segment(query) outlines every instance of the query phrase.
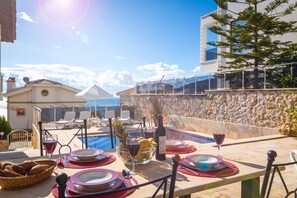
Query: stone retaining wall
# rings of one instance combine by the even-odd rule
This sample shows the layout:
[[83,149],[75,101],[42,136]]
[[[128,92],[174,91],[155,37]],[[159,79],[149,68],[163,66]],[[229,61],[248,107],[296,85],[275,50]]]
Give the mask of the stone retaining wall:
[[8,148],[7,140],[0,140],[0,150],[7,150]]
[[132,95],[131,102],[135,109],[136,114],[135,117],[139,119],[145,116],[150,120],[152,112],[161,107],[165,118],[165,123],[183,130],[187,130],[198,131],[207,133],[211,133],[215,130],[221,131],[225,131],[230,138],[239,138],[252,137],[279,133],[279,128],[283,127],[288,119],[288,116],[285,110],[293,107],[297,108],[297,89],[269,89],[265,90],[235,90],[213,91],[209,91],[204,95]]

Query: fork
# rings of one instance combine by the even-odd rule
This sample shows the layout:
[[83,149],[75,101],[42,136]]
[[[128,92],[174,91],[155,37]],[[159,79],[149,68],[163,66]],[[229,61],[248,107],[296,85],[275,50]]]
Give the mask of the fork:
[[66,155],[63,155],[64,159],[64,164],[66,167],[69,166],[69,163]]
[[177,167],[183,169],[187,170],[192,173],[198,176],[199,175],[201,175],[199,173],[186,167],[182,165],[180,165]]

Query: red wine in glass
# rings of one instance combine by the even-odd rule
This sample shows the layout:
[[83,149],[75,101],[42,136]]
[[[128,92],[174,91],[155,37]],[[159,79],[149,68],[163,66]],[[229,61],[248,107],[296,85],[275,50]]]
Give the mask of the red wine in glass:
[[215,141],[218,147],[218,156],[220,156],[220,154],[221,146],[225,138],[225,134],[223,133],[218,132],[214,132],[213,135]]
[[144,133],[144,137],[147,139],[152,138],[154,138],[155,132],[156,131],[145,131]]
[[135,169],[135,157],[139,151],[140,147],[140,143],[138,142],[129,142],[128,145],[128,150],[131,156],[132,160],[132,171],[135,172],[136,172]]
[[52,160],[52,155],[56,147],[58,140],[58,136],[56,135],[45,134],[43,137],[43,141],[42,141],[44,149],[45,149],[47,154],[50,160],[51,158]]
[[54,151],[56,147],[57,143],[57,141],[55,140],[46,140],[42,142],[44,143],[43,144],[44,148],[48,154],[52,154]]

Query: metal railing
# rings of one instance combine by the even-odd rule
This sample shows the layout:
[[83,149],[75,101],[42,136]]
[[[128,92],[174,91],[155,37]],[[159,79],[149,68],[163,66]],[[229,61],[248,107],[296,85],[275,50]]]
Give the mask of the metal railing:
[[162,80],[143,82],[136,83],[136,93],[139,94],[201,94],[208,90],[240,89],[257,89],[280,88],[290,88],[297,87],[297,62],[293,62],[295,63],[291,63],[276,65],[270,67],[248,68],[218,71],[219,72],[213,73],[199,74],[187,76],[166,78],[162,78]]
[[9,146],[8,147],[9,149],[26,148],[30,148],[32,145],[32,133],[29,133],[28,131],[20,129],[17,129],[11,132],[7,135],[7,142]]
[[[59,152],[60,156],[62,153],[61,151],[63,147],[66,147],[70,150],[67,152],[62,152],[65,153],[70,153],[72,150],[70,144],[76,136],[77,137],[80,132],[80,137],[85,140],[80,142],[82,143],[82,149],[87,148],[85,149],[89,148],[88,143],[88,134],[87,121],[86,118],[84,121],[84,125],[80,126],[78,129],[78,130],[69,141],[67,144],[63,144],[58,141],[57,143],[59,146]],[[38,122],[39,130],[39,136],[40,152],[40,156],[43,156],[43,140],[42,136],[46,134],[51,136],[52,134],[47,130],[42,127],[42,121]],[[115,148],[116,138],[113,127],[112,122],[112,118],[109,118],[109,124],[110,134],[109,134],[111,141],[111,148]],[[139,125],[135,131],[133,132],[135,133],[139,132],[144,133],[144,128],[146,128],[146,119],[144,116],[141,123],[138,123]]]
[[[61,154],[61,150],[63,147],[67,147],[69,150],[69,154],[72,150],[70,144],[76,136],[80,133],[81,137],[84,138],[85,138],[85,145],[82,140],[82,149],[87,148],[88,148],[88,143],[87,126],[87,121],[85,118],[84,123],[84,125],[78,128],[78,130],[73,136],[71,140],[66,144],[61,144],[58,140],[57,144],[61,147],[59,147],[59,154]],[[40,156],[43,156],[43,138],[42,138],[44,134],[52,135],[51,134],[49,131],[42,128],[42,121],[38,122],[39,127],[40,145]],[[67,151],[66,153],[68,153]]]

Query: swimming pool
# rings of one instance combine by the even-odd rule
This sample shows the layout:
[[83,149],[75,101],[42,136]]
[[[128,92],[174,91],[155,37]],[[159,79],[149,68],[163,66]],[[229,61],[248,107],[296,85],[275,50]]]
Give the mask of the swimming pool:
[[[188,140],[203,144],[206,143],[214,142],[214,139],[212,138],[206,137],[199,135],[174,129],[168,128],[166,130],[166,137],[167,139],[171,139]],[[105,150],[106,149],[110,149],[111,147],[111,139],[109,135],[102,135],[98,136],[89,136],[88,139],[88,147],[91,148],[96,148]],[[114,138],[114,148],[119,142],[120,141],[116,138]],[[84,144],[85,140],[85,139],[80,137],[78,137]]]

